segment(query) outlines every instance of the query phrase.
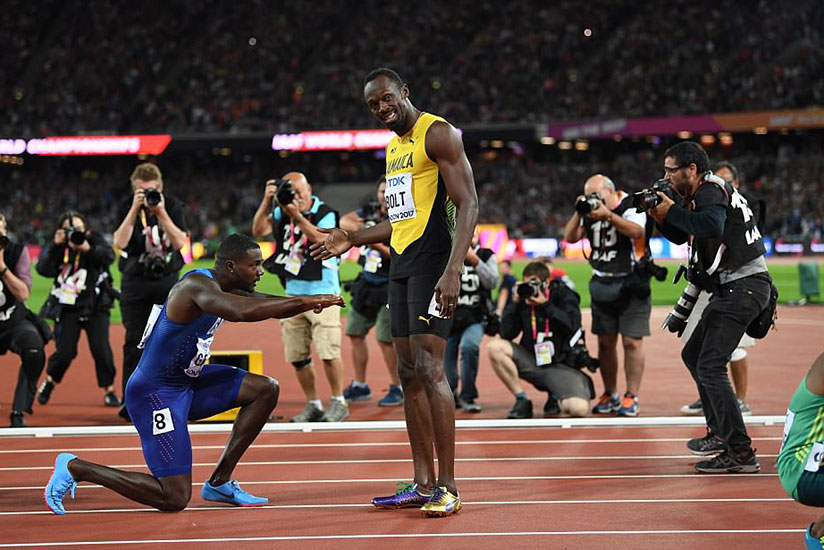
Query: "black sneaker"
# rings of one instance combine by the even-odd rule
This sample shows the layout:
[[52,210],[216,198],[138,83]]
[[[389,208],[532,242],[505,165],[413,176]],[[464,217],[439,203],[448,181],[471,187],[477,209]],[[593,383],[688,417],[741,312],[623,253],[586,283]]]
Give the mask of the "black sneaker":
[[42,405],[47,404],[50,398],[52,392],[55,386],[55,384],[46,380],[45,380],[39,389],[37,397],[38,402]]
[[732,453],[725,451],[709,460],[699,462],[694,466],[698,472],[711,474],[720,473],[756,473],[760,471],[760,465],[753,449],[749,449],[739,453]]
[[533,406],[531,400],[527,399],[516,399],[515,403],[509,412],[507,418],[512,419],[521,419],[532,418],[533,414]]
[[107,392],[104,396],[104,405],[110,407],[118,407],[123,404],[114,392]]
[[544,406],[543,411],[544,417],[556,416],[560,414],[560,410],[558,402],[554,397],[550,395]]
[[697,438],[689,440],[686,446],[691,453],[698,456],[706,456],[723,452],[727,448],[724,440],[717,436],[708,432],[706,436],[702,438]]
[[26,426],[24,418],[23,413],[19,411],[12,411],[10,415],[10,427],[24,427]]

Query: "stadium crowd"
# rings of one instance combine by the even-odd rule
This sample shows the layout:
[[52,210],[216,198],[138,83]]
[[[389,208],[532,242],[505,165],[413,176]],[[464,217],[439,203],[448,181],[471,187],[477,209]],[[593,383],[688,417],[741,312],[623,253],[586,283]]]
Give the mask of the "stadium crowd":
[[[98,0],[87,2],[27,2],[13,0],[4,5],[9,17],[0,29],[6,51],[15,51],[0,82],[3,111],[2,134],[15,137],[103,132],[247,132],[370,127],[376,125],[362,105],[360,77],[378,64],[399,67],[414,86],[412,96],[457,124],[523,122],[807,107],[824,101],[824,56],[821,49],[824,14],[816,0],[800,0],[790,3],[762,0],[745,9],[734,3],[699,4],[683,1],[656,4],[599,0],[582,7],[577,1],[515,3],[503,10],[491,0],[400,5],[328,0],[280,4],[273,10],[263,1],[239,3],[227,11],[215,0],[193,3],[155,0],[125,6]],[[427,28],[427,40],[416,39],[420,28]],[[703,22],[689,27],[681,23],[687,19]]]

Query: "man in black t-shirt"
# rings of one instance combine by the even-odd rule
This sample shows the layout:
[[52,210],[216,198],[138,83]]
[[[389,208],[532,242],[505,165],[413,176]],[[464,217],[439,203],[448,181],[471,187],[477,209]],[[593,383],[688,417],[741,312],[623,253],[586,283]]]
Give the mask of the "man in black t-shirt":
[[[125,334],[122,383],[124,400],[126,383],[136,367],[142,353],[138,346],[153,305],[164,303],[170,290],[177,280],[184,261],[180,251],[187,242],[186,223],[182,203],[173,197],[163,194],[164,184],[160,170],[152,163],[143,163],[136,167],[130,178],[133,195],[129,204],[125,206],[121,216],[122,222],[114,233],[114,245],[121,251],[118,265],[122,274],[120,304]],[[120,416],[128,419],[125,404],[120,410]]]
[[649,210],[664,237],[677,244],[690,243],[690,283],[713,294],[697,326],[682,350],[682,357],[697,385],[708,427],[707,436],[687,442],[688,451],[703,456],[719,453],[715,458],[697,463],[695,468],[701,473],[755,473],[761,469],[751,444],[736,397],[726,373],[726,364],[749,325],[767,305],[771,292],[771,280],[764,257],[765,250],[755,217],[746,200],[728,182],[709,172],[709,160],[703,148],[695,142],[684,141],[665,151],[664,176],[687,206],[681,208],[660,191],[661,204]]

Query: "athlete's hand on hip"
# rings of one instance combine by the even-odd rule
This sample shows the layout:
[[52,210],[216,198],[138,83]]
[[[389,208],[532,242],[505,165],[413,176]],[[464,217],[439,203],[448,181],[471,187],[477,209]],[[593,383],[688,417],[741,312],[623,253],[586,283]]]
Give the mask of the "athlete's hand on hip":
[[461,276],[461,272],[447,269],[440,278],[435,288],[435,295],[436,301],[439,307],[439,316],[443,318],[451,318],[457,306],[460,289]]
[[332,228],[330,229],[318,229],[318,231],[327,235],[324,241],[320,243],[315,243],[310,246],[310,254],[314,260],[324,260],[344,254],[353,246],[349,239],[349,235],[346,231],[339,228]]
[[313,308],[314,313],[321,313],[326,308],[333,306],[345,307],[345,302],[342,296],[331,294],[326,294],[324,295],[318,295],[313,297],[316,303]]

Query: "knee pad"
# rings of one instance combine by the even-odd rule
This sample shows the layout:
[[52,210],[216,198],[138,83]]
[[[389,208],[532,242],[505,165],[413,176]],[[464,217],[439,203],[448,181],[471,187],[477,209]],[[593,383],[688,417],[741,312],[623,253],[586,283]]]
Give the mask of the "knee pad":
[[731,362],[739,361],[747,357],[747,352],[743,347],[738,347],[732,352],[730,359]]
[[300,370],[305,368],[311,364],[312,362],[311,358],[307,358],[307,359],[299,361],[293,362],[291,363],[293,367],[297,370]]

